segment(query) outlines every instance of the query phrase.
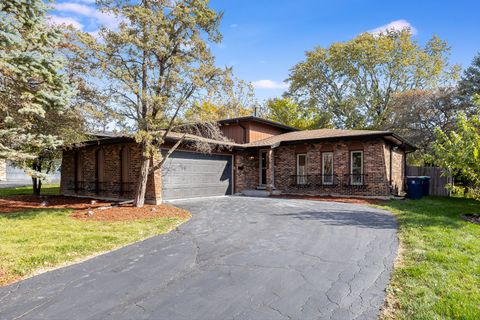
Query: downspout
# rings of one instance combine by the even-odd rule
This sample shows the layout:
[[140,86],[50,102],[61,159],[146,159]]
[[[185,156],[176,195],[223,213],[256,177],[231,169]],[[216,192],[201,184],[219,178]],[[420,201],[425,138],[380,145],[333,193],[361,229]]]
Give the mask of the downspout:
[[389,176],[390,184],[390,188],[393,189],[393,184],[392,173],[393,171],[392,166],[393,168],[392,163],[393,158],[392,155],[392,147],[390,144],[389,152],[390,150],[389,158],[390,156],[389,169]]

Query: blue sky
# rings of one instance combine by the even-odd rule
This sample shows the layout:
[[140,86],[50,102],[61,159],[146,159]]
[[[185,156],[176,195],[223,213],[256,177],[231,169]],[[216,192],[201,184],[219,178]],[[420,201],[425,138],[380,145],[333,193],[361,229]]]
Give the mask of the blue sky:
[[[304,52],[318,46],[327,46],[333,42],[348,40],[363,32],[377,29],[385,26],[400,27],[407,25],[415,30],[414,38],[422,44],[434,34],[449,42],[452,49],[451,62],[467,68],[476,53],[480,51],[480,1],[449,0],[431,1],[379,1],[341,0],[333,1],[297,0],[293,1],[281,0],[211,0],[211,6],[225,14],[220,28],[224,38],[222,44],[212,47],[218,64],[233,66],[235,72],[240,78],[254,83],[257,97],[261,100],[271,97],[280,96],[285,89],[284,81],[291,67],[304,58]],[[55,21],[74,24],[85,31],[95,32],[101,23],[113,28],[117,23],[116,19],[97,11],[93,0],[66,0],[57,2],[55,11],[51,13]]]

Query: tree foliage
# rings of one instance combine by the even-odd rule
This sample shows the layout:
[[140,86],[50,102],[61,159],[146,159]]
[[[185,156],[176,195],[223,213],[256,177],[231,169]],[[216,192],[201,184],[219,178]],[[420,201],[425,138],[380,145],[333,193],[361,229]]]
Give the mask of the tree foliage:
[[447,43],[434,36],[423,47],[413,40],[409,29],[399,31],[389,30],[380,34],[364,33],[349,41],[336,43],[327,48],[318,47],[306,53],[306,59],[293,67],[289,76],[290,88],[287,95],[300,103],[309,107],[315,107],[319,116],[328,119],[333,126],[341,128],[379,128],[386,122],[392,110],[391,100],[395,94],[412,90],[429,90],[445,84],[456,77],[458,66],[451,67],[448,63],[449,48]]
[[[45,15],[48,8],[41,0],[5,0],[0,3],[0,158],[7,158],[26,170],[33,178],[34,182],[38,182],[38,178],[45,178],[45,168],[52,169],[57,148],[65,142],[65,137],[72,124],[81,124],[75,112],[68,108],[70,98],[75,92],[63,73],[64,60],[59,52],[64,40],[61,30],[46,23]],[[35,192],[39,192],[39,188],[35,188]]]
[[237,78],[226,77],[224,82],[218,86],[216,90],[208,97],[204,101],[199,101],[192,106],[185,114],[186,119],[191,122],[204,121],[208,121],[247,116],[253,115],[257,106],[257,101],[254,93],[252,84]]
[[[470,183],[468,186],[454,187],[454,191],[459,192],[464,192],[469,196],[480,199],[480,113],[478,113],[468,118],[464,112],[459,116],[455,128],[450,131],[444,131],[439,128],[435,131],[437,140],[433,143],[434,157],[434,162],[439,166],[446,169],[450,173],[454,175],[458,175]],[[480,108],[478,99],[476,105]]]
[[299,104],[288,98],[275,98],[267,100],[262,111],[262,116],[270,120],[300,129],[312,129],[323,128],[327,125],[325,120],[318,117],[314,111]]
[[429,164],[430,159],[428,156],[432,153],[431,144],[436,138],[435,130],[438,128],[444,132],[448,132],[455,127],[458,116],[461,112],[468,113],[470,109],[458,99],[456,88],[440,88],[435,90],[411,90],[395,94],[392,98],[391,105],[391,113],[388,119],[379,129],[388,130],[392,131],[400,135],[418,147],[418,151],[414,153],[410,160],[411,163],[416,163],[422,165]]
[[[122,119],[121,123],[126,130],[132,133],[142,149],[142,161],[135,201],[137,206],[143,206],[148,175],[159,166],[150,167],[151,158],[159,159],[160,166],[163,162],[160,147],[188,108],[202,96],[212,91],[221,83],[226,71],[217,68],[207,42],[217,43],[222,39],[218,28],[221,16],[209,7],[207,0],[143,0],[139,1],[119,0],[102,0],[97,2],[101,10],[115,15],[123,20],[117,30],[101,29],[98,39],[86,33],[79,33],[77,55],[78,63],[88,67],[88,77],[96,79],[97,90],[101,91],[109,97],[109,109]],[[218,131],[207,131],[213,135]]]
[[458,89],[459,95],[466,104],[472,104],[473,100],[476,95],[480,95],[480,53],[474,57],[471,65],[464,72],[461,79],[458,84]]

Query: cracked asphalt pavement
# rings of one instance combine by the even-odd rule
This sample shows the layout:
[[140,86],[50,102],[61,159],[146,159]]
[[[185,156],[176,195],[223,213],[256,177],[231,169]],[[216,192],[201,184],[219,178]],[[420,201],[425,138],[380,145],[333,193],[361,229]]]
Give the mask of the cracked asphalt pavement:
[[0,319],[255,319],[376,319],[382,304],[398,246],[395,218],[388,212],[371,207],[353,204],[263,198],[223,197],[216,198],[176,201],[175,205],[190,210],[193,214],[192,219],[171,233],[154,237],[78,264],[48,272],[0,289]]

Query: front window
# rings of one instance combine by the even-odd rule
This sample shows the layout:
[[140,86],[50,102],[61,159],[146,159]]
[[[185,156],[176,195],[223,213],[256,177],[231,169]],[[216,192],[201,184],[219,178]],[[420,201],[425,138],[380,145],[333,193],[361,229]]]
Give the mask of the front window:
[[351,181],[350,179],[352,185],[363,185],[363,151],[352,151],[351,154],[350,169],[351,167],[350,177]]
[[302,185],[306,184],[307,183],[306,164],[306,154],[297,154],[297,184]]
[[333,176],[334,172],[333,163],[333,152],[324,152],[326,153],[322,153],[322,184],[327,185],[332,185],[333,183]]

